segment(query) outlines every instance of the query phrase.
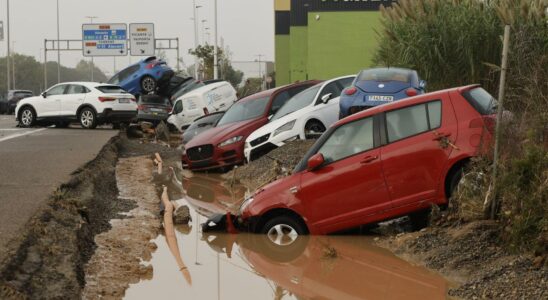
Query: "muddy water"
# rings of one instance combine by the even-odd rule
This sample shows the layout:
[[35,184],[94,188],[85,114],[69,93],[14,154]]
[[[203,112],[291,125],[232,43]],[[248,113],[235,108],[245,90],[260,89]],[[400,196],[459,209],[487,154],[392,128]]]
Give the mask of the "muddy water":
[[193,220],[189,226],[175,227],[179,252],[187,268],[180,270],[166,242],[165,236],[161,235],[153,241],[158,247],[148,264],[153,268],[153,277],[130,286],[125,295],[125,299],[166,299],[170,298],[185,299],[446,299],[447,283],[442,277],[427,270],[407,263],[387,251],[372,245],[370,236],[345,236],[301,237],[282,246],[276,245],[265,236],[249,234],[206,234],[201,232],[201,224],[212,214],[236,209],[246,190],[241,187],[225,188],[217,177],[204,175],[187,178],[165,177],[163,183],[169,186],[171,199],[177,199],[178,205],[190,205]]

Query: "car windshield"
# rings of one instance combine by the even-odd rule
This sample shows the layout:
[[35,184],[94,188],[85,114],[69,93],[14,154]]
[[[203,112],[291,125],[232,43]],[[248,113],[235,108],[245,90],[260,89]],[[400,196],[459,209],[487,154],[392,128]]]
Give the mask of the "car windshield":
[[139,101],[140,102],[146,104],[151,104],[168,105],[170,104],[169,100],[167,98],[158,96],[148,96],[146,97],[141,97]]
[[97,86],[96,89],[106,94],[114,94],[127,93],[125,90],[118,86]]
[[358,76],[357,81],[391,81],[410,82],[410,72],[406,70],[398,69],[392,69],[389,68],[385,69],[371,69],[362,71]]
[[34,96],[33,95],[31,92],[15,92],[14,95],[14,97],[18,97],[22,98]]
[[314,100],[317,93],[321,86],[322,85],[317,85],[306,90],[296,95],[287,101],[276,113],[271,120],[273,121],[291,113],[301,109],[311,104]]
[[242,121],[256,118],[264,114],[267,105],[270,98],[270,96],[266,96],[266,97],[234,103],[219,121],[218,126],[230,123]]

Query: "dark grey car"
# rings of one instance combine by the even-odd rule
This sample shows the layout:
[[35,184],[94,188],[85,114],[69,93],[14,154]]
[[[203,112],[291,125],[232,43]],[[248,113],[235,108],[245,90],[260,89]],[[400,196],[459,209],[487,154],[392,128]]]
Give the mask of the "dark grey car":
[[171,103],[167,97],[160,96],[156,95],[143,95],[139,97],[138,106],[137,121],[147,121],[156,124],[160,122],[167,120],[172,109]]

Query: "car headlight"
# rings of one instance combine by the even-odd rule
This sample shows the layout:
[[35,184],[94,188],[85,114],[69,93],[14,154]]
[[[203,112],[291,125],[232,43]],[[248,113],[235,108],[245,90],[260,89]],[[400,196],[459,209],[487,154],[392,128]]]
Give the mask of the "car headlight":
[[293,121],[288,122],[285,124],[281,126],[275,130],[273,136],[275,136],[283,132],[287,131],[292,130],[296,121],[297,120],[293,120]]
[[240,141],[243,139],[243,136],[235,136],[237,137],[233,137],[224,141],[217,145],[220,147],[226,146]]
[[239,211],[240,216],[251,202],[253,202],[254,198],[252,197],[248,197],[248,198],[244,200],[240,206]]

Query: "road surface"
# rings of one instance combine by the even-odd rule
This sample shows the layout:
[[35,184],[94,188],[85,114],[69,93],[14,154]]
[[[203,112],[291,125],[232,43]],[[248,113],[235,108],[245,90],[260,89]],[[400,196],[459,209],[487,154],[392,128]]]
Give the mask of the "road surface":
[[46,128],[33,128],[23,129],[17,127],[13,116],[0,115],[0,263],[9,247],[15,247],[8,242],[14,238],[28,221],[46,201],[59,185],[69,180],[71,173],[91,160],[95,158],[102,148],[119,131],[110,129],[83,130],[75,126],[66,129]]

